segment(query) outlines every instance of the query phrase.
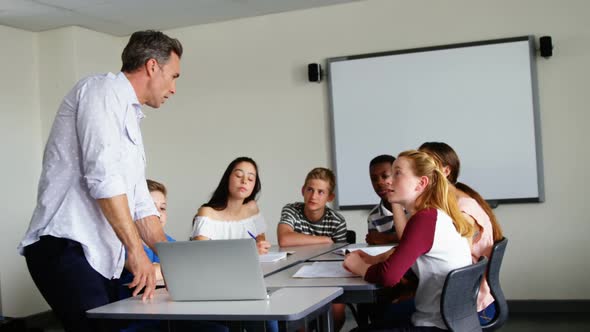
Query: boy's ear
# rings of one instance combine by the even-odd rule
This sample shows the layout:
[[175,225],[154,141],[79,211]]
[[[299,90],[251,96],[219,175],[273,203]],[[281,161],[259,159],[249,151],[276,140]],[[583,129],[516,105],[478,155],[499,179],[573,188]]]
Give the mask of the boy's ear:
[[304,184],[301,188],[301,192],[302,196],[304,196],[305,186]]
[[328,197],[328,202],[332,202],[335,198],[335,194],[333,193],[331,193]]

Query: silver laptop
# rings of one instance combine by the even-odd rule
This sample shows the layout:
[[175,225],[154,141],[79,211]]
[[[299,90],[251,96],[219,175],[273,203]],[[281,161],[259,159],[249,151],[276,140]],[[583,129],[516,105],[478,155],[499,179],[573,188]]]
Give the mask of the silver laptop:
[[267,299],[267,294],[255,241],[251,239],[233,240],[183,241],[157,243],[156,246],[160,260],[165,282],[171,298],[175,301],[230,300],[248,300]]

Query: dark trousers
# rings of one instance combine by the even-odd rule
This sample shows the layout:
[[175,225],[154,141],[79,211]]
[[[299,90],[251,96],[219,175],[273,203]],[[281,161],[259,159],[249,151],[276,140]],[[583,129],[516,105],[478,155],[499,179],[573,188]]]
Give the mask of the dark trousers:
[[96,323],[89,320],[86,316],[86,311],[118,300],[118,286],[115,280],[106,279],[92,268],[87,261],[80,243],[71,240],[49,236],[42,236],[40,240],[26,247],[25,254],[27,265],[30,273],[35,284],[62,324],[66,332],[83,331],[93,331],[116,330],[117,326],[104,326],[98,327]]

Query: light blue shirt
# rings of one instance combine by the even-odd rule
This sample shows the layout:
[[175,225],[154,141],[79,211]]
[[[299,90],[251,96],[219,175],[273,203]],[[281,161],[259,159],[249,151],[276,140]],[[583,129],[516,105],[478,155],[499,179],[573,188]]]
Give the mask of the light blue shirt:
[[38,241],[40,236],[47,235],[74,240],[81,243],[86,258],[91,266],[105,278],[118,278],[122,271],[125,259],[124,247],[101,211],[96,200],[126,194],[131,215],[136,220],[152,215],[159,216],[147,188],[145,176],[145,154],[139,124],[144,115],[134,90],[124,73],[115,74],[110,73],[92,76],[80,80],[65,97],[58,111],[45,149],[42,170],[38,188],[37,204],[28,229],[18,249],[22,255],[24,247]]

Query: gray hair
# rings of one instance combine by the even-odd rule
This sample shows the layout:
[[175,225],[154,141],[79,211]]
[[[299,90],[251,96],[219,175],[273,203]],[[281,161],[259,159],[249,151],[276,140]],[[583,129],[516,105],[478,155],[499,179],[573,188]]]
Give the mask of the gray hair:
[[160,64],[166,64],[168,61],[173,51],[180,59],[183,51],[182,45],[178,39],[172,38],[159,31],[149,30],[139,31],[132,34],[121,56],[122,62],[121,72],[133,72],[145,64],[148,60],[153,58]]

